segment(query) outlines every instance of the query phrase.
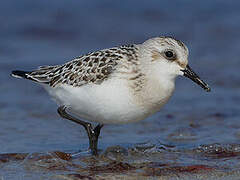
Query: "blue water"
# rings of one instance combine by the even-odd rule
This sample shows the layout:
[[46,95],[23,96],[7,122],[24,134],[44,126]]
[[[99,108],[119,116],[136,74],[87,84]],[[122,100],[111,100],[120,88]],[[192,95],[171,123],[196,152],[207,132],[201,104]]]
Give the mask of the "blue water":
[[168,104],[157,114],[141,122],[127,125],[108,125],[103,128],[99,147],[103,149],[111,145],[121,145],[125,146],[150,140],[156,140],[186,148],[197,146],[201,144],[217,143],[238,143],[240,138],[240,76],[239,72],[240,62],[240,1],[225,1],[221,0],[203,1],[176,0],[170,1],[161,1],[153,0],[145,1],[133,0],[116,1],[104,0],[98,1],[50,0],[33,1],[27,0],[0,1],[0,122],[0,153],[21,152],[44,152],[54,150],[71,151],[86,150],[88,146],[87,137],[82,127],[62,119],[58,116],[56,111],[57,107],[41,86],[28,81],[11,78],[10,73],[14,69],[30,70],[42,65],[49,65],[60,64],[87,52],[119,45],[133,43],[140,43],[149,38],[161,35],[170,35],[185,42],[189,48],[190,53],[189,62],[193,69],[205,80],[209,83],[212,89],[212,93],[207,93],[187,79],[181,77],[177,79],[176,91]]

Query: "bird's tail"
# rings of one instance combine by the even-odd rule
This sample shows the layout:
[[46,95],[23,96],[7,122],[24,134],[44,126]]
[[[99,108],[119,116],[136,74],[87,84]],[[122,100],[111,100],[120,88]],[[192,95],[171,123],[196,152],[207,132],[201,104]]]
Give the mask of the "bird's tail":
[[12,71],[11,76],[14,77],[18,78],[31,79],[28,75],[28,73],[29,73],[31,72],[24,71],[14,70],[16,71]]
[[22,71],[18,70],[12,71],[11,76],[18,78],[21,78],[30,80],[41,83],[50,83],[52,76],[50,75],[54,75],[54,72],[51,72],[57,68],[56,66],[42,66],[37,69],[38,70],[30,71]]

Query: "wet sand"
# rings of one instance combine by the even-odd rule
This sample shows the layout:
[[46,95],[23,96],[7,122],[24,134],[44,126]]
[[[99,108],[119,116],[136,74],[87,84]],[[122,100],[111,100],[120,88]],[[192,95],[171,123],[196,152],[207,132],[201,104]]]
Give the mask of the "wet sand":
[[88,152],[68,153],[56,151],[55,152],[39,153],[23,153],[1,154],[0,157],[1,172],[9,175],[4,177],[18,176],[18,178],[27,179],[31,179],[39,176],[43,179],[66,179],[70,180],[81,179],[207,179],[237,179],[240,174],[239,169],[239,165],[240,145],[236,144],[228,144],[224,145],[216,144],[201,146],[195,149],[179,150],[176,147],[159,144],[147,143],[140,143],[142,144],[137,144],[132,147],[126,148],[119,146],[115,146],[109,147],[97,157],[91,156]]

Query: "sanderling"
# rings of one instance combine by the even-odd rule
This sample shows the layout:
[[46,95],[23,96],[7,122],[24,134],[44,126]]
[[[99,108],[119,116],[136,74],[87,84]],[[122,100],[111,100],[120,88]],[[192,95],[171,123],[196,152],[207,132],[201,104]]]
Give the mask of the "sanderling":
[[[141,44],[128,45],[101,50],[84,55],[76,58],[71,61],[61,65],[49,66],[43,66],[33,71],[13,71],[12,76],[19,78],[25,78],[40,83],[56,101],[59,106],[58,111],[61,117],[75,122],[81,125],[86,129],[89,139],[89,147],[93,154],[97,154],[97,149],[98,137],[103,124],[117,124],[135,122],[142,120],[155,113],[169,100],[175,88],[175,80],[178,75],[182,75],[188,77],[207,91],[210,91],[210,87],[197,76],[188,65],[188,49],[183,42],[170,37],[157,37],[148,40]],[[90,123],[82,120],[92,121],[99,123],[94,129]]]

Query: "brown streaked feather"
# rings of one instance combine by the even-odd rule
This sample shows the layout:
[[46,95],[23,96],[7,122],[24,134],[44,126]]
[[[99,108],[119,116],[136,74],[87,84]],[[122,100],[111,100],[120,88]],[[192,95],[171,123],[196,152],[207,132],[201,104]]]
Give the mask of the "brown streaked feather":
[[116,68],[116,67],[123,58],[132,63],[136,65],[137,57],[137,46],[133,45],[127,45],[125,46],[121,46],[119,47],[102,50],[84,55],[62,65],[52,66],[43,66],[38,69],[27,74],[27,76],[35,81],[42,83],[43,82],[49,84],[52,88],[60,84],[66,84],[71,85],[75,87],[80,86],[84,84],[91,83],[100,83],[106,79]]

